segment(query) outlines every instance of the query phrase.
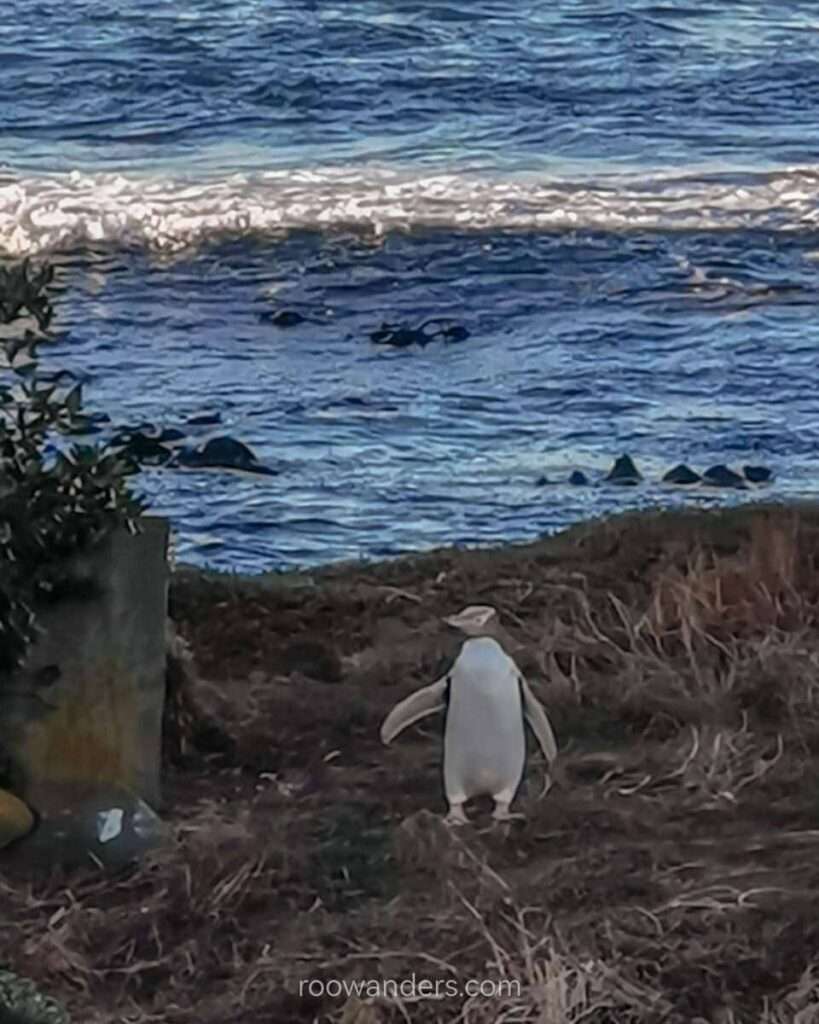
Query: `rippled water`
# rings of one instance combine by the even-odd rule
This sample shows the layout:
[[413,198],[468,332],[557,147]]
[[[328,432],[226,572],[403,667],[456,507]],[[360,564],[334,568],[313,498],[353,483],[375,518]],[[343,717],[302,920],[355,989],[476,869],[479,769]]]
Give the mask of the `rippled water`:
[[[0,247],[8,256],[47,255],[58,262],[57,341],[48,359],[87,378],[86,404],[120,423],[175,425],[202,411],[221,411],[224,424],[192,431],[198,438],[227,432],[249,443],[281,475],[267,478],[215,472],[147,470],[141,482],[156,510],[173,516],[185,559],[241,568],[285,567],[452,543],[528,538],[592,514],[643,502],[726,500],[671,493],[655,482],[673,463],[764,463],[777,472],[771,495],[817,494],[819,405],[816,400],[819,188],[819,15],[813,3],[560,3],[344,2],[128,2],[51,4],[14,0],[0,35]],[[392,350],[369,339],[384,321],[416,325],[435,316],[456,321],[471,333],[465,341]],[[626,449],[651,480],[638,490],[566,485],[574,467],[599,476]],[[263,316],[282,307],[306,317],[296,327],[276,327]]]

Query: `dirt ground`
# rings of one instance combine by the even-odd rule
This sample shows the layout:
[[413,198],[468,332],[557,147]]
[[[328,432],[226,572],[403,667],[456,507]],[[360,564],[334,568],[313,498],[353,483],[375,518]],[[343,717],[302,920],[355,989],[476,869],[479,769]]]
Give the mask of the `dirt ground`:
[[[87,869],[35,882],[0,875],[0,959],[64,1002],[78,1024],[122,1021],[208,1024],[454,1022],[789,1024],[819,1022],[819,506],[760,506],[731,511],[636,514],[582,526],[534,544],[485,551],[449,550],[372,566],[344,565],[319,572],[248,578],[179,569],[172,585],[171,614],[191,646],[200,682],[173,707],[185,742],[169,734],[162,812],[175,830],[173,847],[112,878]],[[531,740],[527,774],[515,807],[527,820],[493,828],[485,805],[467,808],[475,824],[458,831],[442,826],[442,720],[427,719],[384,748],[377,735],[382,718],[400,697],[440,676],[462,642],[440,619],[472,603],[492,603],[522,651],[515,656],[549,712],[561,751],[551,783]],[[358,996],[338,990],[354,981],[364,985]]]

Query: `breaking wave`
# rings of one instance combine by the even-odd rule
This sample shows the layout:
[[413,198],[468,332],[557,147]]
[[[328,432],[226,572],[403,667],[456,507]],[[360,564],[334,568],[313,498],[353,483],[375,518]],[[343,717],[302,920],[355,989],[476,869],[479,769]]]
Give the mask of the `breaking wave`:
[[200,181],[77,172],[26,177],[7,174],[0,178],[0,252],[13,257],[89,247],[141,248],[174,254],[225,237],[270,236],[294,230],[351,229],[379,236],[387,232],[425,229],[547,231],[575,230],[629,231],[748,230],[801,231],[815,229],[819,220],[819,166],[765,172],[717,172],[704,175],[608,175],[581,181],[520,174],[504,178],[456,172],[446,173],[360,167],[268,171]]

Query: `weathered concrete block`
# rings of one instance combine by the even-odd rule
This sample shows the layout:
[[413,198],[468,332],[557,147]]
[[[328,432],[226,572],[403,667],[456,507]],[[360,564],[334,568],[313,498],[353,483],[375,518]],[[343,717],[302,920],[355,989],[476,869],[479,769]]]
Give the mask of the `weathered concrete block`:
[[102,782],[122,784],[152,805],[159,801],[163,701],[165,692],[167,598],[169,577],[167,555],[169,530],[167,521],[157,517],[140,517],[141,532],[133,536],[123,529],[112,534],[96,551],[72,559],[74,573],[97,584],[91,596],[67,597],[38,615],[45,632],[32,648],[25,666],[10,678],[0,678],[0,744],[11,763],[11,787],[36,808],[38,789],[65,782]]

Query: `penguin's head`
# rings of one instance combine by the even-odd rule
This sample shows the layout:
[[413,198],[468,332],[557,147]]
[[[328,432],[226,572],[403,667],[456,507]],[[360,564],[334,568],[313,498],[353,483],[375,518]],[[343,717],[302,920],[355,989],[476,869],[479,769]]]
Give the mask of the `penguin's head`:
[[455,616],[444,617],[443,621],[470,637],[488,635],[497,621],[497,613],[494,607],[487,605],[472,605],[465,608]]

